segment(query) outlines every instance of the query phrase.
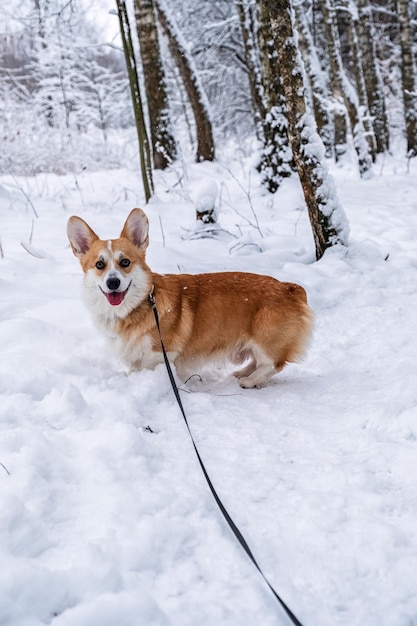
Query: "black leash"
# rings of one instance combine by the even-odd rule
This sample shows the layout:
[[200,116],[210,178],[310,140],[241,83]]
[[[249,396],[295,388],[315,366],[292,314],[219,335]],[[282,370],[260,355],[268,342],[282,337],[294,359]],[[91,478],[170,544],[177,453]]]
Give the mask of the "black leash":
[[230,516],[217,493],[213,485],[202,460],[190,429],[171,367],[166,352],[162,338],[157,309],[152,289],[149,298],[154,314],[155,320],[159,335],[161,346],[166,367],[175,396],[183,417],[202,471],[212,494],[220,510],[237,540],[264,580],[276,599],[279,603],[295,626],[303,626],[302,624],[278,594],[268,580],[260,567],[242,534]]

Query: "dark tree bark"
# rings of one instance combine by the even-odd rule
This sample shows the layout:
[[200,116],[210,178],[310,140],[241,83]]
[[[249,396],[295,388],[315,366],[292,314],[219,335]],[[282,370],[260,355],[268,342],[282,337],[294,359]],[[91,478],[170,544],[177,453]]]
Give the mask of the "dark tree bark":
[[277,61],[277,55],[273,44],[269,18],[262,4],[255,5],[251,0],[235,0],[235,4],[239,18],[244,46],[246,65],[248,69],[249,81],[257,135],[262,147],[258,169],[261,175],[261,182],[272,194],[278,189],[283,179],[291,175],[293,167],[293,161],[287,133],[281,81],[276,65]]
[[260,0],[268,10],[282,79],[287,113],[289,137],[312,227],[317,259],[321,258],[327,248],[338,243],[347,244],[348,226],[343,210],[338,201],[333,182],[328,173],[324,160],[324,146],[315,130],[314,121],[307,109],[302,63],[295,40],[291,5],[290,0]]
[[357,23],[359,47],[361,51],[363,72],[368,102],[369,109],[373,125],[376,142],[376,150],[378,154],[386,152],[389,148],[389,134],[384,93],[384,87],[379,67],[375,46],[376,34],[372,19],[372,9],[369,0],[357,0],[358,18]]
[[134,4],[136,24],[139,40],[149,118],[154,168],[159,169],[165,169],[176,157],[176,145],[175,140],[171,132],[167,92],[165,85],[165,76],[161,56],[153,0],[134,0]]
[[150,149],[144,117],[139,82],[129,20],[125,0],[116,0],[121,35],[126,63],[133,107],[138,139],[141,170],[146,202],[148,202],[153,192],[153,188],[152,167]]
[[321,0],[321,4],[323,15],[327,41],[329,58],[329,69],[331,86],[334,98],[345,107],[349,118],[354,145],[358,158],[359,171],[361,176],[365,176],[372,169],[372,160],[369,153],[368,145],[365,139],[363,125],[359,110],[359,105],[356,94],[345,73],[342,62],[340,51],[340,44],[335,22],[333,0]]
[[289,143],[287,128],[287,120],[285,112],[285,101],[280,73],[278,65],[278,55],[274,44],[269,15],[265,5],[262,1],[258,6],[258,44],[261,63],[261,74],[263,90],[263,106],[264,110],[262,123],[263,129],[264,142],[259,168],[261,175],[261,182],[273,194],[279,187],[283,179],[290,176],[294,168],[293,156]]
[[[331,158],[335,153],[335,133],[331,102],[331,96],[327,86],[325,77],[321,67],[317,51],[307,19],[306,6],[296,1],[294,8],[302,55],[307,75],[310,81],[312,106],[319,134],[325,147],[326,157]],[[347,139],[344,136],[343,145]]]
[[157,11],[157,16],[163,31],[167,38],[169,47],[177,66],[193,112],[195,122],[197,139],[197,153],[196,158],[197,162],[205,160],[213,161],[215,157],[215,151],[212,127],[209,116],[208,107],[208,103],[199,81],[192,59],[184,43],[180,38],[178,29],[175,28],[172,18],[168,13],[165,3],[161,0],[155,0],[155,7]]
[[353,4],[353,0],[339,0],[340,3],[339,7],[343,10],[346,17],[345,22],[350,51],[351,61],[351,69],[354,77],[359,106],[359,111],[369,149],[369,154],[374,162],[376,158],[376,139],[369,109],[367,92],[365,82],[361,50],[359,44],[358,32],[357,28],[358,22],[358,17],[356,8]]
[[254,13],[254,6],[246,0],[235,0],[235,5],[238,15],[242,36],[246,68],[247,68],[249,85],[254,116],[256,133],[259,140],[263,142],[263,136],[262,121],[265,116],[265,110],[263,98],[263,89],[260,65],[260,58],[259,51],[256,46],[256,28],[255,24],[256,16]]
[[328,39],[329,34],[325,8],[322,0],[312,0],[312,19],[313,41],[313,48],[320,61],[320,65],[325,78],[325,89],[329,95],[328,111],[331,118],[331,125],[333,133],[332,137],[333,141],[333,151],[336,162],[342,160],[347,151],[348,137],[348,125],[347,112],[338,86],[334,84],[333,77],[331,59],[332,46],[329,46]]
[[400,30],[401,54],[401,71],[405,125],[407,144],[407,154],[409,158],[417,155],[417,86],[416,73],[413,55],[413,42],[409,11],[409,4],[408,0],[396,0],[398,19]]

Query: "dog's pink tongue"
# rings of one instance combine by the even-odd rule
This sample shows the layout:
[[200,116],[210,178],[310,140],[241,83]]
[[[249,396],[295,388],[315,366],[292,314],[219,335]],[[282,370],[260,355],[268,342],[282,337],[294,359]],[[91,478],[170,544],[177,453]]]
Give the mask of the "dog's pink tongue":
[[111,292],[105,294],[107,298],[109,303],[113,306],[115,306],[120,305],[124,298],[124,293],[122,292]]

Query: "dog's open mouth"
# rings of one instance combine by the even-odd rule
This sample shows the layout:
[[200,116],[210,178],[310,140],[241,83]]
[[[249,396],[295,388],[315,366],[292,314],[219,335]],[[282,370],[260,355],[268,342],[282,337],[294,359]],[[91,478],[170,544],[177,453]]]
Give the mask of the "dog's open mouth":
[[121,292],[118,291],[106,292],[102,290],[103,295],[104,294],[108,301],[110,305],[115,306],[116,306],[120,305],[123,301],[126,295],[129,288],[129,286],[125,291]]

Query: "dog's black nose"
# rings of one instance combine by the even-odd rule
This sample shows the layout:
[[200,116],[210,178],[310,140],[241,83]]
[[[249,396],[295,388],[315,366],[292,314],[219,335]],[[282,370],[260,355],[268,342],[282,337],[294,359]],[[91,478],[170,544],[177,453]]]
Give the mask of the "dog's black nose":
[[106,284],[109,290],[114,291],[115,291],[119,288],[120,284],[120,280],[117,278],[109,278],[108,280],[107,278]]

